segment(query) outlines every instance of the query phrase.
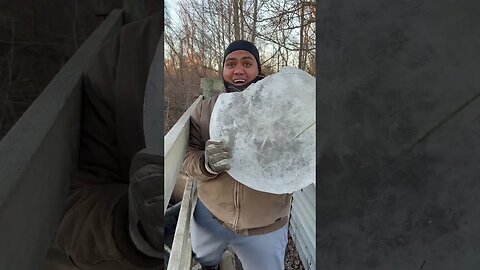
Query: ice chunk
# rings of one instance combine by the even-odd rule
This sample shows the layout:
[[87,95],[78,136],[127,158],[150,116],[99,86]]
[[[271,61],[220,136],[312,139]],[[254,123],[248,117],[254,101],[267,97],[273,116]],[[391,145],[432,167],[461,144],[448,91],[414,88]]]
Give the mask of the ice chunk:
[[283,67],[279,72],[251,85],[242,92],[226,93],[219,96],[212,113],[210,123],[210,135],[212,139],[225,139],[232,149],[231,169],[227,172],[236,180],[256,190],[277,194],[294,192],[315,182],[315,78],[300,69],[289,67]]

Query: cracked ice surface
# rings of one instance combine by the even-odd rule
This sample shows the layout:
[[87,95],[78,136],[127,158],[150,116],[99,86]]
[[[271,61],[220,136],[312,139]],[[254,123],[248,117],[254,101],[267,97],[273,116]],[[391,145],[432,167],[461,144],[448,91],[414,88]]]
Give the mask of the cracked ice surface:
[[278,73],[271,75],[256,83],[251,85],[242,92],[220,94],[212,112],[210,123],[210,133],[211,139],[225,139],[232,149],[231,169],[227,172],[238,181],[256,190],[277,194],[294,192],[315,182],[315,78],[303,71],[293,67],[284,67]]

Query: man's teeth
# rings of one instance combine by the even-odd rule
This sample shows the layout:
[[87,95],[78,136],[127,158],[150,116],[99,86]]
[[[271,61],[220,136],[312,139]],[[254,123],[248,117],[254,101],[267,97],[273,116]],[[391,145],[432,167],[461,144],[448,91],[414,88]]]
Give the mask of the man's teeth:
[[240,79],[238,80],[234,80],[234,83],[243,83],[246,81],[244,80]]

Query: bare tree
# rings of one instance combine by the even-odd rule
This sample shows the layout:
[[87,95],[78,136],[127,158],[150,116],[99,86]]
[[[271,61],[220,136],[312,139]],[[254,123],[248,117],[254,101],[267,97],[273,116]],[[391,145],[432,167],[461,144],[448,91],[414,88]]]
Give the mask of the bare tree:
[[[312,0],[182,0],[175,6],[167,6],[167,20],[165,31],[165,67],[168,72],[166,91],[171,98],[168,104],[171,108],[167,116],[173,116],[179,103],[186,105],[182,110],[188,107],[188,102],[192,97],[200,93],[200,81],[201,77],[221,78],[223,52],[228,43],[236,39],[247,39],[255,43],[259,49],[262,63],[262,72],[268,74],[276,72],[282,67],[288,65],[303,69],[310,73],[315,75],[315,15],[316,3]],[[176,14],[174,20],[171,14]],[[178,101],[176,105],[174,99]]]

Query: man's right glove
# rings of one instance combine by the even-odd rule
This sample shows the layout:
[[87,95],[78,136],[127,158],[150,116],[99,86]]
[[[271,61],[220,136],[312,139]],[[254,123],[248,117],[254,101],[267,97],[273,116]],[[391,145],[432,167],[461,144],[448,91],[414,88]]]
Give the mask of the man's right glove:
[[164,195],[164,157],[162,156],[151,154],[142,151],[134,155],[131,164],[131,170],[129,190],[129,229],[131,238],[138,249],[148,256],[158,258],[163,258],[163,252],[164,248],[163,243],[164,236],[163,221]]
[[225,141],[219,140],[221,141],[207,140],[205,147],[205,166],[208,171],[213,174],[218,174],[225,171],[229,170],[230,166],[228,162],[228,159],[232,158],[231,148],[226,145]]

